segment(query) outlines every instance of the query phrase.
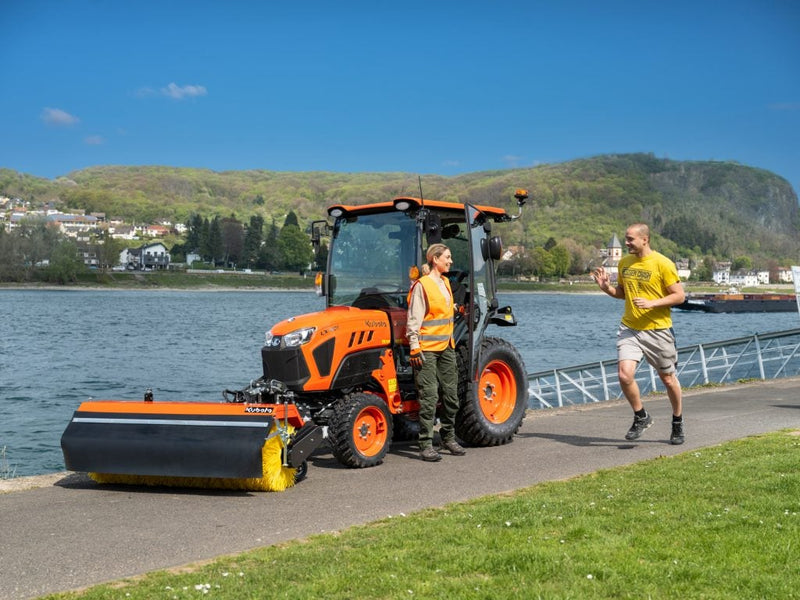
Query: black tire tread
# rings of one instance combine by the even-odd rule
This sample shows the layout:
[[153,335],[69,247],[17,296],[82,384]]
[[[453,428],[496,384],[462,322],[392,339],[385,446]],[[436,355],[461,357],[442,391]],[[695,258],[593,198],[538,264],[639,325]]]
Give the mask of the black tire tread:
[[[353,468],[366,468],[378,465],[382,463],[391,445],[392,433],[392,418],[387,406],[379,397],[361,392],[355,392],[345,396],[334,406],[333,413],[328,424],[328,438],[333,453],[339,462],[345,466]],[[386,446],[375,456],[366,456],[359,452],[352,437],[353,424],[359,413],[368,406],[377,406],[383,411],[389,429]]]
[[510,366],[516,377],[518,390],[517,403],[511,416],[505,423],[495,424],[489,422],[482,413],[476,391],[471,391],[470,383],[471,375],[467,348],[463,346],[458,348],[459,384],[459,395],[461,406],[456,419],[456,435],[468,444],[485,447],[503,445],[510,442],[521,426],[527,409],[527,377],[523,360],[515,347],[504,339],[488,337],[481,342],[480,354],[482,361],[480,371],[489,360],[502,360]]

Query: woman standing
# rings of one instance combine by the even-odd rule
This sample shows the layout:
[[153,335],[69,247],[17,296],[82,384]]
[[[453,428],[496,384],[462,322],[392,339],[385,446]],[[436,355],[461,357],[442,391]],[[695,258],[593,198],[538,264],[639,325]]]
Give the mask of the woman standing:
[[407,325],[407,336],[409,340],[411,361],[419,394],[419,413],[420,431],[419,435],[420,455],[423,460],[433,462],[441,460],[439,452],[433,448],[434,424],[440,388],[442,392],[442,409],[440,435],[442,448],[457,456],[463,456],[467,451],[455,440],[455,417],[459,407],[457,392],[458,376],[453,332],[454,320],[454,302],[449,280],[443,275],[449,271],[452,264],[452,257],[449,248],[445,244],[437,243],[429,247],[426,254],[429,271],[414,282],[410,291]]

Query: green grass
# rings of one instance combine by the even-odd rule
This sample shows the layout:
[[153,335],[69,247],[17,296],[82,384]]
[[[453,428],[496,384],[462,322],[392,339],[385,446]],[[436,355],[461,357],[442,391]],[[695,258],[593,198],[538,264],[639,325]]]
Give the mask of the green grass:
[[47,597],[97,599],[208,598],[371,599],[513,599],[694,598],[711,599],[800,598],[800,572],[796,566],[800,550],[800,477],[797,466],[800,436],[779,432],[559,482],[549,482],[511,493],[387,519],[334,534],[320,535],[223,559],[177,573],[164,571],[80,592]]

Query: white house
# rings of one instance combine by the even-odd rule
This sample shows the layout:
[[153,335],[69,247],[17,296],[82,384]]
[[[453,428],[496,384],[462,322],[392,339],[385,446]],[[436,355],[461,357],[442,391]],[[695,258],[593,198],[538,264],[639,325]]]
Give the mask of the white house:
[[777,278],[779,283],[793,283],[793,276],[791,268],[785,267],[779,267],[777,271]]
[[712,272],[712,280],[719,285],[731,285],[731,275],[730,271],[731,263],[727,262],[725,263],[720,263],[716,264]]
[[759,284],[757,273],[753,271],[741,271],[731,274],[730,275],[730,285],[740,287],[751,287],[758,286]]
[[120,264],[128,269],[137,270],[159,270],[168,268],[170,260],[170,256],[164,244],[160,243],[153,243],[144,245],[138,248],[127,248],[120,253]]

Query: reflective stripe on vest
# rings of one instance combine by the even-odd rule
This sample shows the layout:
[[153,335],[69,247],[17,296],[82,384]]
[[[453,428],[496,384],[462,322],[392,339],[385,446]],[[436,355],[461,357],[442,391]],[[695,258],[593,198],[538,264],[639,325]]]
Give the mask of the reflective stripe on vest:
[[435,280],[428,276],[423,276],[418,281],[422,286],[426,299],[427,311],[420,328],[419,337],[421,351],[440,351],[445,349],[449,346],[454,348],[453,333],[453,300],[449,282],[446,278],[442,278],[449,295],[449,305],[440,287]]

